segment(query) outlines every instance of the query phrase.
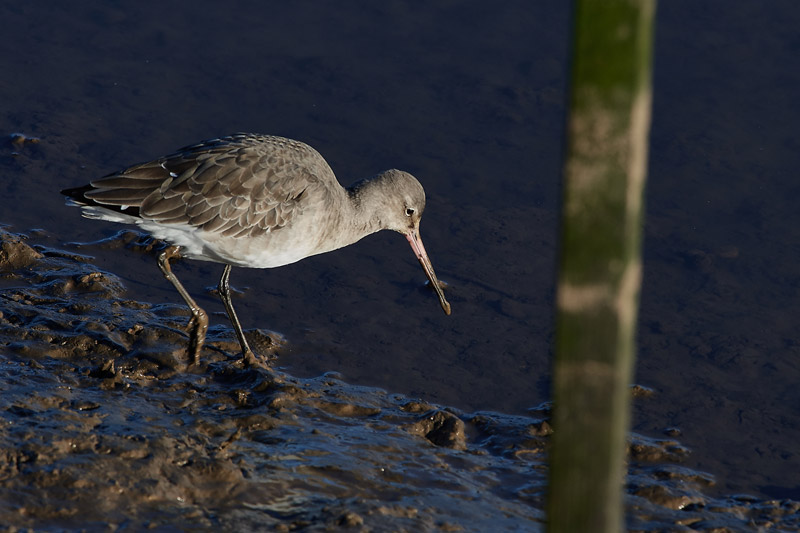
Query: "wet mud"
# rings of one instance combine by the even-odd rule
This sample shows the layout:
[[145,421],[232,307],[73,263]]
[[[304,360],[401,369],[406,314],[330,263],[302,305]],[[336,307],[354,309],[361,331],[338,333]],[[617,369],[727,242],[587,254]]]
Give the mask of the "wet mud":
[[[124,284],[112,273],[97,269],[90,257],[70,249],[55,249],[0,228],[0,524],[5,528],[108,530],[170,529],[215,530],[495,531],[542,530],[548,438],[552,431],[547,403],[529,410],[528,416],[463,411],[375,388],[350,385],[334,372],[303,380],[278,370],[276,364],[289,343],[276,332],[245,330],[264,364],[259,368],[245,368],[239,363],[238,344],[229,326],[212,326],[200,366],[187,366],[185,331],[189,313],[179,305],[158,305],[129,299]],[[733,495],[721,498],[707,495],[714,477],[681,465],[690,451],[674,438],[655,439],[633,434],[629,443],[628,528],[633,531],[743,531],[758,527],[792,531],[800,527],[800,503]],[[104,242],[154,255],[161,244],[128,230]],[[649,402],[652,394],[646,387],[633,388],[634,402]]]

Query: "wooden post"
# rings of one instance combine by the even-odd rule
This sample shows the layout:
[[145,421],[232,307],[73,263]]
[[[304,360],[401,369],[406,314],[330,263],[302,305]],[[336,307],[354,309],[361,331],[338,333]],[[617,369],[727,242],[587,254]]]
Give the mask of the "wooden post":
[[655,0],[576,0],[567,149],[564,175],[560,259],[557,286],[556,349],[553,384],[554,413],[547,512],[549,532],[619,532],[624,527],[623,492],[626,441],[630,415],[630,385],[635,357],[634,343],[642,265],[641,252],[643,193],[646,177],[648,137],[651,111],[651,70]]

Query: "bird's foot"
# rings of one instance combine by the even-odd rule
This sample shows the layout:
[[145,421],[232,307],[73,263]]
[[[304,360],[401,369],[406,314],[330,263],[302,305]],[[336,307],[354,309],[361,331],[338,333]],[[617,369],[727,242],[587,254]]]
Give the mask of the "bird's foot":
[[265,365],[260,359],[256,357],[252,350],[248,349],[243,351],[241,360],[244,368],[263,368]]
[[191,359],[191,364],[198,365],[200,362],[200,353],[204,344],[209,322],[207,314],[203,310],[198,308],[193,314],[189,322],[188,327],[189,341],[188,352]]

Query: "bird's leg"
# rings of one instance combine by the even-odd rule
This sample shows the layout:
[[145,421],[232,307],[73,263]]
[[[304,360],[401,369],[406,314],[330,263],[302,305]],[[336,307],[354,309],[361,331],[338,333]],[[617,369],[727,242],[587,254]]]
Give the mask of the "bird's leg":
[[188,326],[189,340],[189,354],[192,360],[193,364],[199,364],[200,358],[200,352],[203,346],[205,339],[209,321],[206,313],[194,300],[189,294],[171,270],[169,260],[176,257],[180,257],[180,246],[171,246],[160,254],[158,261],[159,267],[164,275],[173,285],[178,291],[186,303],[190,310],[192,315]]
[[257,365],[257,360],[254,354],[250,348],[245,337],[240,323],[232,303],[230,294],[229,279],[232,265],[226,264],[218,286],[219,295],[225,307],[230,320],[234,328],[242,350],[242,359],[245,364],[249,366],[253,366]]

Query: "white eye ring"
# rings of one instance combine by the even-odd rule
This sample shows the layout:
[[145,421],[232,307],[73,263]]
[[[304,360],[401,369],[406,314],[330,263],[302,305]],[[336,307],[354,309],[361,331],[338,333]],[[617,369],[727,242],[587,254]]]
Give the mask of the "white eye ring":
[[405,215],[408,217],[411,217],[415,212],[414,208],[407,207],[405,211]]

